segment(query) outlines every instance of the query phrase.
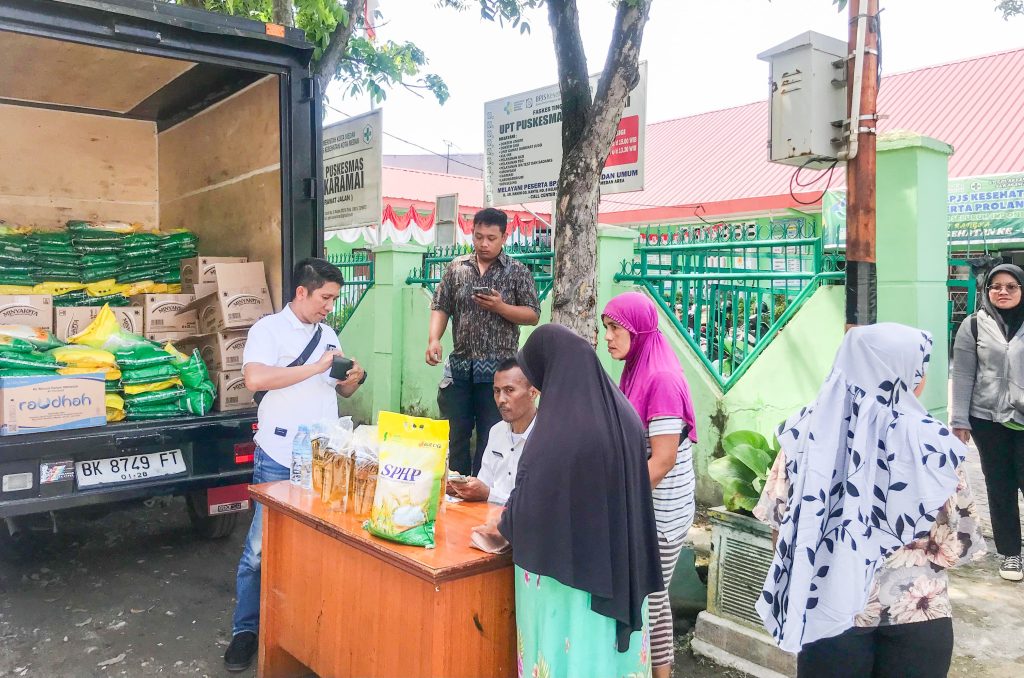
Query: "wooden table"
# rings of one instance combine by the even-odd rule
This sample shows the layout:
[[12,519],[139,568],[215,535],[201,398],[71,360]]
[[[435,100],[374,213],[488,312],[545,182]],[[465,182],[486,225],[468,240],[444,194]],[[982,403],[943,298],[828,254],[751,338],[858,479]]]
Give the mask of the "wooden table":
[[421,677],[468,678],[497,678],[516,675],[513,568],[510,555],[495,556],[469,547],[470,529],[497,515],[501,508],[479,503],[444,504],[436,524],[436,549],[413,548],[373,537],[361,528],[364,518],[331,511],[312,494],[284,481],[250,487],[252,497],[264,506],[261,610],[258,675],[262,678],[304,677],[312,671],[322,678],[360,677],[413,678]]

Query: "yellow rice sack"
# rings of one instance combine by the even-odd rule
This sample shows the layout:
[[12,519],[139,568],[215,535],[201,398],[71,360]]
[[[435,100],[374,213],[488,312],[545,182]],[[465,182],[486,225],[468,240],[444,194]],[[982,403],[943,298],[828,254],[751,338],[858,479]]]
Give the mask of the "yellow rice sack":
[[96,348],[80,345],[68,345],[52,349],[49,353],[56,361],[71,367],[98,367],[117,368],[117,363],[115,357],[111,352]]
[[378,479],[370,518],[363,526],[373,535],[404,544],[431,548],[435,546],[435,520],[444,488],[449,442],[449,422],[415,417],[388,412],[380,412],[378,426],[378,435],[380,442]]
[[134,395],[161,391],[182,386],[182,381],[176,377],[164,381],[133,385],[124,385],[123,389],[126,395]]

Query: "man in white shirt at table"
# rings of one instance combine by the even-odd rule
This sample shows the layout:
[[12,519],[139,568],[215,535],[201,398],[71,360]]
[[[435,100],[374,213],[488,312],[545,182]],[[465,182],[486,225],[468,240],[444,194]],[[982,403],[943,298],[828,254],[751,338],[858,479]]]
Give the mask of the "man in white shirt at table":
[[[294,297],[279,313],[261,319],[249,331],[243,357],[245,385],[252,393],[264,392],[259,406],[253,484],[289,479],[292,443],[299,428],[338,417],[338,396],[351,397],[366,379],[366,371],[355,361],[341,380],[331,376],[334,357],[343,355],[337,333],[324,322],[334,308],[344,282],[341,271],[335,266],[321,259],[309,258],[298,263],[293,273]],[[233,618],[232,640],[224,655],[225,668],[231,673],[248,670],[257,650],[260,602],[262,507],[257,504],[238,569],[236,581],[236,606]]]
[[537,413],[536,400],[539,393],[528,380],[513,357],[500,364],[494,376],[494,398],[502,420],[493,426],[490,430],[478,477],[467,477],[463,482],[453,481],[449,483],[449,493],[466,501],[485,501],[502,505],[506,502],[514,487],[519,460],[533,426]]

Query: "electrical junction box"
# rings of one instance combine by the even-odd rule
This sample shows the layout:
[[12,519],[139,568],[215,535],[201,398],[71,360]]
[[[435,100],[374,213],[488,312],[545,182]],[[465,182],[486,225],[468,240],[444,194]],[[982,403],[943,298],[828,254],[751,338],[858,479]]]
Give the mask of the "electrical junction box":
[[770,124],[769,161],[812,169],[827,169],[846,147],[843,124],[847,119],[846,65],[847,42],[809,31],[762,53],[757,56],[770,64]]

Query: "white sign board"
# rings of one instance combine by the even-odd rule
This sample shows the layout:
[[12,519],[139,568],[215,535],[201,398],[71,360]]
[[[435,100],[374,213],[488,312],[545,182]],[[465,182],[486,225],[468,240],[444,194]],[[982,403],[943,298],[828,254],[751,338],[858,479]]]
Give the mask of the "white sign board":
[[[486,158],[485,189],[487,205],[505,205],[550,200],[556,196],[562,153],[561,122],[561,97],[559,87],[556,85],[485,103],[485,144]],[[646,116],[647,64],[639,64],[640,77],[637,86],[630,92],[601,180],[602,195],[643,190]],[[599,75],[594,75],[590,82],[592,92],[596,91]]]
[[367,226],[379,227],[382,210],[382,109],[369,112],[323,128],[323,186],[325,231]]

